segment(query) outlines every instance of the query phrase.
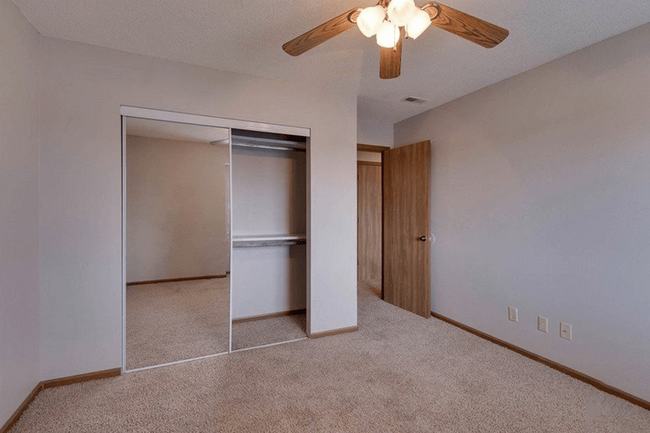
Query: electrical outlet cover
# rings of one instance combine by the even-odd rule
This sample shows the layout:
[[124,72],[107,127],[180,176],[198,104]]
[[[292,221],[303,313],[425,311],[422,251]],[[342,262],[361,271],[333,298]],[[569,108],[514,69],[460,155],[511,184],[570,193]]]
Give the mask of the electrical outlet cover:
[[508,314],[509,320],[514,322],[518,322],[518,312],[517,308],[512,307],[508,307]]
[[571,341],[572,339],[572,325],[561,322],[560,325],[560,336],[565,339]]
[[548,319],[544,317],[540,316],[538,316],[538,330],[545,333],[548,333]]

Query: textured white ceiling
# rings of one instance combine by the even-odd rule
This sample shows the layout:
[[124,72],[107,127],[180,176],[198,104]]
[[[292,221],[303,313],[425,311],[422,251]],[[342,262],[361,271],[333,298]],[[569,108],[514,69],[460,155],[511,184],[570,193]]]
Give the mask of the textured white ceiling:
[[[373,0],[268,0],[246,1],[206,0],[14,0],[22,12],[41,34],[156,57],[281,80],[306,82],[359,95],[359,118],[394,123],[622,32],[650,21],[650,0],[445,0],[445,4],[510,29],[510,37],[498,47],[488,50],[437,28],[431,28],[417,40],[405,42],[402,76],[394,80],[379,80],[379,52],[374,40],[366,38],[355,28],[297,58],[290,57],[280,49],[284,42],[353,7],[374,5]],[[421,106],[400,101],[408,95],[430,100]]]

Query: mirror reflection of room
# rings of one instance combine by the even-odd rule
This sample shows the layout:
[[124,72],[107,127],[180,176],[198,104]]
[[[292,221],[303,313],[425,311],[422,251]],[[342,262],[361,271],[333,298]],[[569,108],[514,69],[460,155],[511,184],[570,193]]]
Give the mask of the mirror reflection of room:
[[229,130],[203,126],[130,118],[126,118],[126,369],[130,370],[227,352],[230,344],[230,216]]

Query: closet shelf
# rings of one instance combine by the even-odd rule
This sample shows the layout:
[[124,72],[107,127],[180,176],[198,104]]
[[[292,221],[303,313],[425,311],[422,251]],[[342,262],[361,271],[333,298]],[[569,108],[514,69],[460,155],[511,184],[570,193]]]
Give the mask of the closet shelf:
[[288,234],[290,235],[251,235],[233,236],[233,247],[237,248],[252,247],[290,246],[297,245],[302,245],[306,244],[306,235],[302,234],[298,235]]
[[297,141],[265,138],[239,136],[233,135],[232,138],[232,147],[243,147],[265,149],[287,151],[299,151],[306,152],[306,143]]

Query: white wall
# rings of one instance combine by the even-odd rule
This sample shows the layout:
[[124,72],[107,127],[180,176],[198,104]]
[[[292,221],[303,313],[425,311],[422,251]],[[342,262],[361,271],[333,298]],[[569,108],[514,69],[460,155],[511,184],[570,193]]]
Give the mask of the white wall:
[[311,128],[309,201],[311,236],[309,240],[311,331],[318,332],[357,325],[356,290],[356,100],[354,96],[336,95],[309,87],[228,73],[59,40],[42,38],[41,109],[41,276],[41,372],[44,379],[117,367],[121,365],[121,243],[120,104]]
[[230,269],[230,248],[226,214],[229,206],[227,198],[229,169],[226,165],[229,161],[229,146],[143,137],[128,135],[126,148],[127,174],[127,241],[126,268],[127,282],[132,282],[216,275],[225,275]]
[[[650,23],[395,125],[396,144],[432,140],[432,226],[437,238],[432,257],[433,282],[432,305],[434,311],[582,372],[650,401],[650,265],[650,56]],[[573,342],[559,338],[560,320],[573,324]],[[537,314],[550,318],[550,334],[536,331]],[[507,306],[519,307],[518,324],[507,321]]]
[[0,426],[3,425],[39,382],[39,313],[38,286],[39,282],[38,199],[38,164],[39,150],[38,141],[39,37],[10,0],[0,0]]
[[[306,233],[306,156],[305,152],[267,151],[257,149],[233,148],[232,162],[233,188],[233,235],[277,235]],[[306,308],[306,246],[284,246],[283,247],[235,248],[233,254],[232,298],[234,319],[257,316]]]
[[370,120],[358,119],[357,124],[358,125],[357,138],[358,143],[365,144],[387,146],[392,147],[394,143],[394,125],[390,123],[379,122]]

